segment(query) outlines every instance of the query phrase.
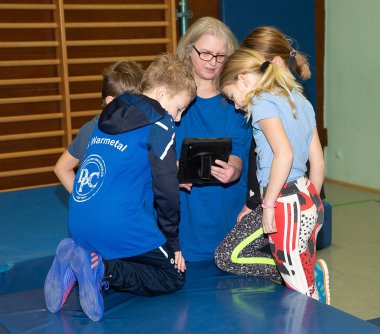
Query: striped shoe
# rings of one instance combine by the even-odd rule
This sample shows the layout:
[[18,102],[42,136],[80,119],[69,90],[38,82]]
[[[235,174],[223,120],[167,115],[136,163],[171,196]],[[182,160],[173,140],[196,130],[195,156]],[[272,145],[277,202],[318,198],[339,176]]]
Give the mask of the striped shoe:
[[73,271],[70,266],[70,260],[75,244],[71,238],[66,238],[60,242],[57,248],[55,258],[45,280],[44,289],[45,302],[48,310],[53,313],[58,312],[62,307],[66,301],[76,282],[77,281]]
[[93,321],[98,321],[102,319],[104,311],[104,304],[102,296],[102,291],[104,271],[104,265],[101,256],[94,252],[91,252],[86,250],[80,246],[76,246],[73,252],[73,255],[71,259],[71,266],[78,280],[80,304],[85,314]]
[[330,305],[330,297],[329,278],[329,274],[327,266],[324,260],[320,259],[316,261],[315,274],[315,281],[319,296],[321,302],[323,302],[328,305]]

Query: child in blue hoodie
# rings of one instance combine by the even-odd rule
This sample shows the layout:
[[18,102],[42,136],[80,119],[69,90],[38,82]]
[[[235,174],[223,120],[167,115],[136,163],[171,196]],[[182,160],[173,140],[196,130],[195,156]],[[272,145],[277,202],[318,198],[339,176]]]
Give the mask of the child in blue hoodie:
[[[140,93],[142,76],[144,72],[140,64],[133,61],[125,60],[120,60],[104,69],[103,73],[102,88],[102,107],[104,107],[116,97],[126,92],[135,94]],[[78,133],[62,155],[61,155],[54,168],[54,172],[67,191],[71,194],[75,175],[75,169],[83,159],[90,139],[93,131],[98,123],[99,115],[96,115],[93,119],[84,124],[80,129]]]
[[196,86],[191,72],[176,57],[164,53],[155,59],[145,72],[141,83],[142,95],[135,95],[126,93],[115,99],[105,107],[93,132],[86,154],[74,180],[73,190],[69,200],[68,227],[72,238],[65,238],[58,246],[56,255],[45,282],[45,299],[48,309],[53,313],[60,310],[77,280],[81,307],[90,319],[97,321],[103,317],[104,307],[101,291],[103,285],[110,286],[114,289],[140,295],[153,296],[176,291],[184,285],[185,262],[182,256],[178,240],[179,210],[179,191],[176,160],[174,122],[181,120],[181,115],[196,94]]

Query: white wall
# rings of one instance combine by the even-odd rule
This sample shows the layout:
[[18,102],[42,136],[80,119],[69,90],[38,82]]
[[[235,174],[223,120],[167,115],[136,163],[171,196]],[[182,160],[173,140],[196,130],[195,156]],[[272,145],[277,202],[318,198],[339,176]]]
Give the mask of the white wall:
[[326,165],[326,177],[337,180],[371,188],[380,189],[380,28],[379,24],[380,10],[380,0],[326,0],[326,34],[325,77],[325,126],[328,130],[328,146],[325,151]]

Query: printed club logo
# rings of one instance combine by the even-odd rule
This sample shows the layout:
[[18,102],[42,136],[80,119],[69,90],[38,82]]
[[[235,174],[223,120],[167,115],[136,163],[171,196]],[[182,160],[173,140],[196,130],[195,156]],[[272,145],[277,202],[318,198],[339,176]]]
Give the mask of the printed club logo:
[[98,192],[102,185],[106,172],[106,167],[103,159],[100,156],[92,154],[82,164],[80,169],[78,172],[79,176],[77,181],[75,184],[75,188],[73,192],[73,199],[77,202],[83,202],[88,200],[94,196]]

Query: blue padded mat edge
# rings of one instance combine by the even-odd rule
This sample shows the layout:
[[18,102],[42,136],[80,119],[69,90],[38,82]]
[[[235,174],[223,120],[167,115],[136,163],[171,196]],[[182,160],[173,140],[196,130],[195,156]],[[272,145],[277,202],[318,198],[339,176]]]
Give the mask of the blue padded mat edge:
[[[104,296],[105,312],[103,320],[99,322],[91,322],[80,309],[77,287],[72,292],[62,310],[56,314],[49,313],[45,308],[42,285],[47,269],[47,260],[35,265],[34,275],[39,278],[40,288],[0,294],[0,333],[87,333],[92,334],[115,333],[264,333],[287,333],[291,334],[306,333],[380,333],[378,327],[293,291],[269,280],[253,277],[246,277],[228,274],[218,270],[212,262],[188,263],[187,280],[184,289],[172,294],[155,297],[144,297],[112,291]],[[13,276],[13,281],[21,280],[26,283],[27,279],[21,277],[21,272],[3,273],[0,276]]]
[[150,298],[123,293],[111,292],[105,296],[105,315],[101,322],[95,323],[88,319],[82,311],[78,299],[78,292],[76,287],[60,313],[50,314],[45,307],[43,292],[43,284],[58,242],[66,236],[67,193],[60,185],[5,193],[0,193],[0,231],[2,238],[0,245],[0,334],[17,333],[87,333],[92,334],[115,333],[266,333],[316,333],[380,333],[380,329],[374,325],[318,302],[266,279],[233,275],[225,273],[217,269],[213,262],[188,263],[187,279],[184,289],[172,294]]

